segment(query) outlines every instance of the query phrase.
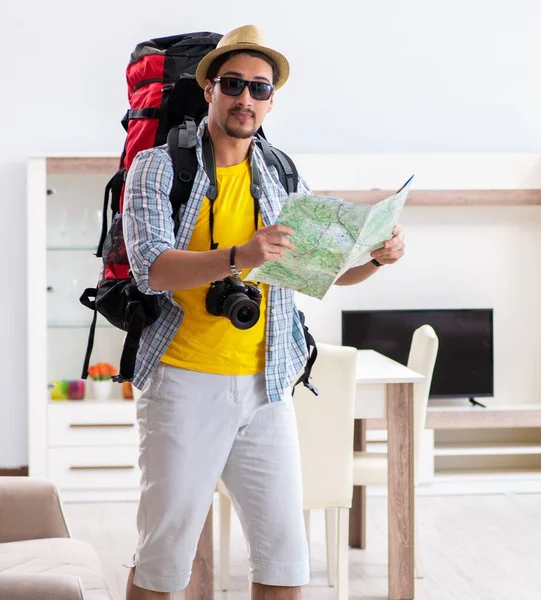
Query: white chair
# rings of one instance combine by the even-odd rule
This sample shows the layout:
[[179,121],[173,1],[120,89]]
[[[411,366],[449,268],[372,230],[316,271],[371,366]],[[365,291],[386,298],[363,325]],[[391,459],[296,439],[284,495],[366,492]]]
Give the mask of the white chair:
[[[327,515],[332,513],[332,518],[328,519],[333,542],[330,547],[333,559],[328,563],[332,570],[336,564],[337,579],[333,570],[329,574],[329,582],[337,580],[336,593],[337,600],[348,600],[348,590],[349,510],[351,506],[353,487],[353,438],[357,351],[353,348],[318,343],[318,356],[312,371],[312,379],[319,392],[317,397],[301,385],[297,386],[294,397],[298,428],[302,464],[304,505],[307,528],[307,537],[309,537],[309,510],[325,509]],[[230,516],[231,510],[230,501],[223,488],[218,486],[220,494],[220,554],[221,588],[225,591],[228,587],[229,572]]]
[[[416,486],[420,460],[421,443],[425,424],[428,398],[439,345],[439,340],[433,328],[426,324],[415,330],[412,339],[407,365],[408,367],[425,376],[423,380],[414,384],[414,481]],[[387,485],[387,455],[383,453],[367,452],[354,452],[353,469],[353,481],[355,486]],[[417,577],[421,577],[422,570],[420,559],[419,544],[416,540],[415,547],[415,568]],[[361,520],[364,521],[366,517],[366,505],[363,503]],[[333,539],[332,527],[328,532],[328,538],[332,548]],[[328,562],[333,561],[333,554],[328,554]],[[329,571],[333,573],[333,566],[329,564]],[[361,528],[364,528],[364,523],[360,523]]]

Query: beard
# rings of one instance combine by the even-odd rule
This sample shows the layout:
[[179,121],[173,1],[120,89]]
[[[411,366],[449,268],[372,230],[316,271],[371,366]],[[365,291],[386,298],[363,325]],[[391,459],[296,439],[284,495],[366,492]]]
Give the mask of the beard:
[[238,110],[233,110],[229,112],[228,117],[225,122],[223,128],[226,134],[233,138],[238,139],[247,139],[253,137],[257,131],[259,127],[254,124],[246,130],[243,126],[249,126],[249,121],[244,124],[239,124],[235,126],[230,123],[229,117],[233,116],[237,113],[242,112],[251,114],[253,120],[255,120],[255,114],[253,111],[247,110],[242,111]]

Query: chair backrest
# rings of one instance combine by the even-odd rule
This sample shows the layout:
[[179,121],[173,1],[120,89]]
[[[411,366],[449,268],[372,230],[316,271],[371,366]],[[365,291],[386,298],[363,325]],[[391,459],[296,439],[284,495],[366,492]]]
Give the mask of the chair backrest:
[[411,343],[407,366],[411,369],[423,375],[425,379],[414,384],[414,432],[415,472],[417,475],[418,472],[423,431],[425,427],[428,398],[439,345],[439,341],[435,331],[430,325],[425,324],[414,331]]
[[304,509],[309,510],[330,507],[351,507],[353,483],[353,440],[357,353],[355,348],[318,343],[318,357],[312,371],[312,379],[319,393],[316,397],[302,385],[297,386],[294,397],[299,436],[303,479]]

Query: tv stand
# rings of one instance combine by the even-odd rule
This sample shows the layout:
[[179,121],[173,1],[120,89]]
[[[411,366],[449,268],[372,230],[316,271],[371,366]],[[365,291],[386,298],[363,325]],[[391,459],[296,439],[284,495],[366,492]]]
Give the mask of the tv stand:
[[469,401],[472,405],[481,407],[486,408],[486,405],[483,404],[474,399],[475,398],[470,397],[469,400]]
[[[438,404],[436,400],[428,406],[418,473],[418,493],[424,494],[491,493],[541,493],[541,403],[494,404],[491,398],[486,400],[487,407],[482,409],[469,403],[465,397],[460,406],[455,403]],[[384,452],[386,440],[386,423],[384,419],[368,419],[367,424],[367,451]]]

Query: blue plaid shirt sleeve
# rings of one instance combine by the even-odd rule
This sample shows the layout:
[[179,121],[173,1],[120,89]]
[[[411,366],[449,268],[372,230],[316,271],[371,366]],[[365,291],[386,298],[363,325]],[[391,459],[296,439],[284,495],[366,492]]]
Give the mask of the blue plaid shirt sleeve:
[[163,150],[152,149],[137,154],[128,172],[125,188],[123,212],[123,231],[130,267],[138,288],[143,294],[158,294],[163,292],[149,288],[148,280],[150,267],[159,255],[165,251],[174,248],[175,243],[174,228],[169,197],[173,179],[173,171],[171,163]]

